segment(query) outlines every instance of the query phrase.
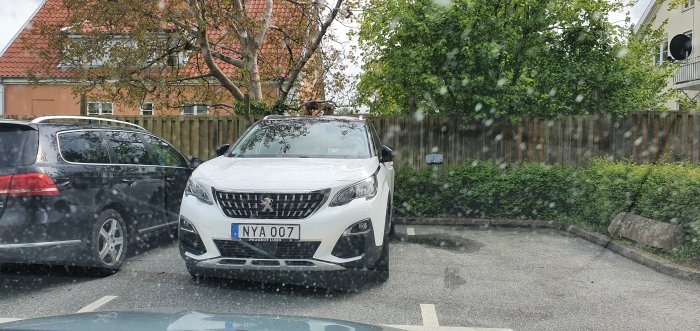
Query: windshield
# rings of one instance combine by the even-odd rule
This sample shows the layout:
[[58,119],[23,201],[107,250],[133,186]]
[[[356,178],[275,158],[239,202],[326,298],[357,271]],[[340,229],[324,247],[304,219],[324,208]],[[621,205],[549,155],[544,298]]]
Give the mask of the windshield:
[[291,158],[323,158],[358,159],[370,157],[370,144],[366,127],[362,122],[338,121],[269,120],[260,122],[249,131],[234,147],[229,156],[233,157],[264,158],[268,157]]

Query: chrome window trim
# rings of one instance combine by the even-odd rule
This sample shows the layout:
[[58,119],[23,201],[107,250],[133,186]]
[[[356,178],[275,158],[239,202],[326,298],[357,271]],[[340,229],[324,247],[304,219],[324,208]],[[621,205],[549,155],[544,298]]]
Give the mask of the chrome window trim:
[[0,244],[0,249],[26,248],[50,247],[51,246],[74,245],[82,243],[82,240],[69,240],[65,241],[43,242],[28,243],[16,244]]

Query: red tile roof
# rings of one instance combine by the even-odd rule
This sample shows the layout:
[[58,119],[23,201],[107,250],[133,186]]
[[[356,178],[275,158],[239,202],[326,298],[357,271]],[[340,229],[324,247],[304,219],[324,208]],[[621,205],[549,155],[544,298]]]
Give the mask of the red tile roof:
[[[43,73],[53,78],[68,78],[72,77],[70,69],[59,69],[58,55],[55,61],[47,66],[39,55],[43,51],[54,51],[49,48],[48,41],[43,39],[32,31],[32,26],[44,26],[53,25],[60,26],[68,19],[68,13],[63,4],[62,0],[46,0],[43,6],[39,9],[31,20],[11,43],[0,57],[0,77],[27,77],[30,72]],[[285,68],[287,51],[284,45],[271,41],[278,38],[269,38],[275,34],[281,34],[277,31],[271,29],[267,34],[266,41],[259,52],[259,64],[261,70]],[[275,2],[275,6],[272,24],[283,25],[284,21],[288,22],[301,19],[302,15],[293,5],[285,1]],[[197,61],[203,70],[209,71],[198,53],[190,59],[188,65],[183,68],[181,74],[199,74],[197,67]],[[248,0],[246,4],[246,10],[257,18],[261,17],[265,5],[264,0]],[[237,68],[221,61],[214,60],[227,75],[233,75],[237,74]],[[210,32],[210,40],[215,40],[223,35],[221,31]],[[234,48],[238,47],[237,41],[231,40],[229,47]]]

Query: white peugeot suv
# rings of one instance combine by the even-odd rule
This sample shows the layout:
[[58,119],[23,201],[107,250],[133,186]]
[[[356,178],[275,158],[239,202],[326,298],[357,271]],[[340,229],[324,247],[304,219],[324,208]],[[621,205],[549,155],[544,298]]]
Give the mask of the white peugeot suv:
[[370,123],[362,118],[333,116],[309,117],[269,116],[254,124],[233,146],[225,145],[217,149],[217,157],[196,167],[187,185],[180,211],[179,232],[180,252],[192,276],[210,276],[233,277],[253,273],[257,279],[281,272],[286,276],[305,274],[327,275],[329,271],[352,270],[372,271],[382,282],[388,278],[389,266],[388,237],[393,230],[392,196],[394,185],[393,152],[389,147],[381,145],[376,131]]

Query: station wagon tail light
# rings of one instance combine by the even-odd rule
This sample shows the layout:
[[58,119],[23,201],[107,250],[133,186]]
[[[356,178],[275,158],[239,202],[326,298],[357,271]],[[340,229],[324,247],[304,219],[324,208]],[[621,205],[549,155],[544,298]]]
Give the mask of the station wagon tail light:
[[11,196],[38,196],[57,195],[60,193],[54,182],[50,176],[45,174],[19,174],[11,176],[0,176],[0,195]]

